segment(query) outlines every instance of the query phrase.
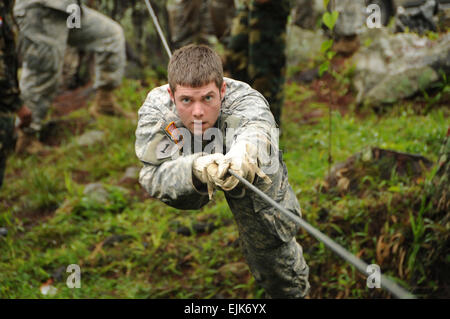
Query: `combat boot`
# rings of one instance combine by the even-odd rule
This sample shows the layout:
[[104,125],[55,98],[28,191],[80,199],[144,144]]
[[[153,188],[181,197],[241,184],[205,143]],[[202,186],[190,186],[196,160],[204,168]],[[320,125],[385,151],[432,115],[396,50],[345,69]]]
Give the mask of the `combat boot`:
[[97,90],[95,98],[93,103],[89,110],[90,114],[95,117],[99,117],[100,115],[121,116],[128,118],[133,118],[132,114],[125,111],[118,105],[114,97],[112,89],[104,89],[102,88]]
[[31,154],[31,155],[40,153],[44,151],[45,149],[44,145],[40,142],[37,136],[37,132],[26,132],[22,130],[18,130],[18,133],[16,145],[15,149],[16,153],[21,154]]

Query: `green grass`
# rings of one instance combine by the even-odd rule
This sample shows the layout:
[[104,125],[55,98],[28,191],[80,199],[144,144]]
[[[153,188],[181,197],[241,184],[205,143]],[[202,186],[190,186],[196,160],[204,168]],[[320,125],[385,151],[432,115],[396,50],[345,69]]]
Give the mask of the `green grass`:
[[[14,155],[9,158],[5,182],[0,192],[0,227],[8,228],[8,235],[0,239],[0,298],[45,298],[38,288],[59,269],[63,269],[61,279],[53,284],[58,289],[55,298],[261,298],[265,293],[255,282],[249,271],[242,278],[230,274],[224,277],[219,271],[222,266],[244,260],[236,242],[238,232],[222,193],[216,193],[215,200],[199,211],[179,211],[147,197],[139,185],[122,186],[118,183],[128,166],[141,166],[134,153],[136,123],[120,118],[103,117],[91,122],[86,108],[70,114],[67,118],[74,121],[87,121],[85,131],[97,129],[105,132],[104,141],[89,147],[78,146],[75,136],[64,136],[60,147],[51,148],[44,156],[21,157]],[[371,194],[361,198],[354,195],[338,196],[318,192],[316,187],[327,173],[328,131],[327,104],[312,102],[307,104],[309,110],[322,109],[325,115],[312,124],[301,124],[295,119],[302,111],[294,106],[314,96],[314,91],[290,83],[286,89],[287,106],[284,111],[282,146],[290,180],[300,202],[305,219],[369,263],[377,262],[376,247],[381,233],[387,240],[395,240],[401,232],[405,251],[403,273],[398,273],[399,255],[392,256],[381,267],[383,272],[397,278],[414,290],[413,279],[419,277],[422,281],[416,285],[425,285],[426,272],[417,261],[433,223],[426,219],[427,207],[422,205],[416,209],[411,194],[420,194],[422,184],[410,183],[394,176],[391,180],[380,183],[372,177]],[[404,152],[419,153],[435,162],[448,125],[448,112],[434,108],[424,116],[411,112],[407,102],[393,107],[390,113],[380,116],[371,113],[363,118],[351,114],[343,116],[333,111],[332,153],[335,163],[343,160],[367,146],[375,146]],[[365,288],[365,278],[301,230],[298,236],[311,270],[311,297],[350,298],[389,297],[386,293]],[[143,87],[139,81],[127,80],[116,93],[118,100],[126,110],[137,112],[150,88],[162,83],[150,77],[147,82],[150,87]],[[208,234],[180,235],[176,231],[179,226],[191,227],[197,221],[213,222],[218,228]],[[82,192],[86,183],[101,182],[108,193],[107,204],[100,204]],[[69,274],[64,270],[70,263],[81,266],[81,289],[70,289],[64,284]],[[422,295],[427,296],[438,290],[442,283],[431,281]],[[107,246],[104,241],[112,236],[121,236],[119,241]],[[86,173],[82,181],[77,177],[80,171]]]

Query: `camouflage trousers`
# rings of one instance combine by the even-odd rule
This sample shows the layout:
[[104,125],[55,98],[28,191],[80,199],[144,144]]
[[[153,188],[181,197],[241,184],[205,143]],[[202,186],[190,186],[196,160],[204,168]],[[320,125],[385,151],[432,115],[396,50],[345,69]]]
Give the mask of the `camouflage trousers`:
[[0,188],[3,183],[3,179],[6,166],[7,157],[14,147],[14,116],[6,116],[0,114]]
[[171,37],[171,41],[175,50],[185,45],[192,43],[212,45],[219,40],[226,34],[232,19],[234,12],[234,0],[168,0],[166,7],[168,12]]
[[94,88],[113,88],[120,85],[124,72],[126,59],[125,50],[125,40],[123,31],[120,25],[111,19],[92,9],[82,6],[81,28],[69,28],[67,23],[68,15],[64,12],[37,5],[24,10],[15,11],[14,14],[20,28],[19,49],[23,61],[20,82],[20,87],[23,100],[32,112],[33,121],[31,127],[38,129],[45,117],[60,84],[65,51],[68,44],[81,50],[95,53],[95,79]]
[[290,10],[290,0],[273,0],[264,2],[256,0],[246,0],[238,9],[232,24],[231,35],[226,54],[226,67],[230,72],[232,78],[246,82],[262,94],[268,100],[272,112],[278,125],[281,125],[281,113],[284,97],[285,70],[286,58],[285,54],[286,26]]
[[210,44],[214,33],[212,22],[208,6],[210,2],[207,0],[169,0],[166,6],[169,18],[169,24],[171,36],[171,42],[175,50],[183,46],[191,43],[204,44]]
[[[309,268],[303,256],[302,248],[295,239],[295,235],[300,228],[288,218],[270,205],[253,192],[246,190],[243,196],[233,196],[229,193],[225,193],[228,204],[233,213],[239,231],[241,248],[251,271],[256,280],[272,298],[304,298],[309,291],[310,287],[308,279],[309,275]],[[255,186],[262,190],[281,205],[297,216],[301,216],[301,209],[295,194],[288,181],[287,168],[281,160],[280,168],[275,174],[269,175],[272,181],[268,189],[266,184],[260,179],[256,179]]]

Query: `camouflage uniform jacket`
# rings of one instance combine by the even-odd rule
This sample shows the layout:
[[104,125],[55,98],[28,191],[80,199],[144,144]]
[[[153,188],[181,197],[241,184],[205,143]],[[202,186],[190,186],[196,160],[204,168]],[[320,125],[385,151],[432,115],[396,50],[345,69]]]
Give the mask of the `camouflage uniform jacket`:
[[5,0],[0,2],[0,113],[11,113],[16,111],[21,105],[21,101],[19,97],[19,88],[17,78],[17,70],[18,64],[16,56],[14,36],[12,27],[14,22],[11,14],[13,2],[12,0]]

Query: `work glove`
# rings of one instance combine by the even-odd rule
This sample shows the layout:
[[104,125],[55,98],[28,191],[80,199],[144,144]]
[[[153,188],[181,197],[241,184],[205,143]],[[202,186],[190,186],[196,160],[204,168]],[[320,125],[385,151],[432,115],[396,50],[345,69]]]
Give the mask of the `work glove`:
[[242,142],[238,142],[233,145],[230,150],[218,163],[218,169],[217,173],[213,175],[214,180],[217,186],[221,187],[225,191],[230,191],[233,189],[239,184],[239,180],[234,175],[227,176],[229,168],[252,184],[256,175],[262,178],[267,183],[271,183],[270,178],[258,167],[257,152],[257,148],[252,144],[243,140]]
[[213,191],[217,181],[220,181],[217,175],[218,169],[218,163],[224,159],[224,155],[220,153],[216,153],[209,155],[201,156],[194,160],[193,165],[193,173],[196,178],[202,183],[207,185],[209,199],[212,199]]

